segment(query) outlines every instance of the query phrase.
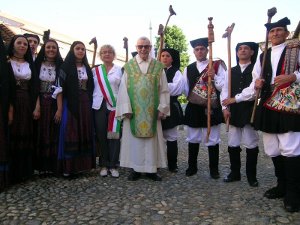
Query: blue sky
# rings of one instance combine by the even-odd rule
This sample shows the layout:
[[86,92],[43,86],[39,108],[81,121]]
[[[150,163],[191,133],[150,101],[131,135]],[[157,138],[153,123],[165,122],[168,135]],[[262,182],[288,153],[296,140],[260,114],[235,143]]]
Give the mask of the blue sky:
[[[233,56],[235,47],[238,42],[249,41],[259,42],[265,40],[265,29],[264,25],[267,20],[267,10],[273,7],[277,7],[277,13],[273,18],[274,22],[286,16],[290,18],[291,22],[288,30],[293,31],[297,27],[299,20],[299,5],[298,0],[253,0],[249,1],[241,0],[210,0],[206,1],[200,0],[151,0],[147,1],[135,0],[86,0],[82,1],[74,0],[16,0],[10,1],[6,0],[1,2],[0,11],[10,14],[14,16],[37,24],[58,32],[63,33],[80,40],[88,42],[92,37],[96,36],[98,41],[98,45],[107,44],[113,45],[116,49],[118,54],[125,54],[123,47],[123,36],[128,37],[129,51],[135,51],[135,43],[138,37],[142,36],[146,36],[150,37],[150,21],[152,26],[152,36],[153,40],[157,33],[159,24],[165,24],[169,14],[168,8],[171,3],[177,15],[171,17],[169,25],[176,25],[182,29],[188,41],[198,38],[207,36],[208,17],[213,17],[215,40],[213,44],[213,56],[222,58],[227,64],[227,40],[221,37],[228,26],[235,22],[235,27],[232,34],[231,41]],[[192,53],[190,57],[190,63],[195,59]],[[232,66],[236,63],[232,56]],[[191,54],[191,48],[189,45],[189,51]]]

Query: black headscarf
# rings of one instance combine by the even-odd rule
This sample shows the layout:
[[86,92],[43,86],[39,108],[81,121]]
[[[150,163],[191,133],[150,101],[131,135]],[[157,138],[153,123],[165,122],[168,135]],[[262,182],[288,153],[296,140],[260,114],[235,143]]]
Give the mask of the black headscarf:
[[7,120],[9,104],[11,104],[12,103],[14,94],[13,89],[13,85],[12,80],[13,82],[13,76],[12,72],[8,66],[7,59],[6,49],[4,45],[2,37],[0,31],[0,83],[0,105],[2,113],[1,118],[0,118],[3,122],[4,127],[5,126],[4,130],[7,131],[7,124],[8,124]]
[[162,49],[161,53],[165,52],[165,51],[169,53],[171,55],[173,62],[172,61],[172,66],[176,68],[177,69],[181,68],[180,67],[180,56],[179,51],[176,50],[172,48],[164,48],[166,49]]
[[[24,60],[29,63],[29,65],[31,72],[30,87],[29,87],[31,98],[32,109],[36,108],[35,107],[38,94],[39,90],[39,79],[37,75],[30,48],[27,38],[23,35],[15,35],[10,42],[8,48],[8,56],[11,58],[14,54],[14,44],[17,38],[22,37],[27,41],[28,47],[26,52],[24,56]],[[14,77],[13,76],[14,84],[14,90],[15,88],[16,82]]]
[[58,76],[60,67],[63,62],[62,56],[61,55],[59,49],[58,43],[53,39],[50,39],[46,41],[41,48],[34,63],[35,63],[37,73],[39,74],[42,63],[46,61],[45,48],[45,47],[48,42],[54,42],[57,48],[57,53],[54,61],[55,65],[56,75],[56,79]]
[[[76,41],[74,42],[73,42],[63,64],[61,66],[61,70],[59,75],[60,77],[60,84],[62,85],[63,91],[63,95],[67,100],[67,104],[68,108],[72,113],[74,116],[78,116],[78,108],[79,94],[78,89],[79,91],[79,85],[78,74],[76,64],[76,58],[74,52],[74,48],[77,44],[81,44],[85,46],[81,41]],[[87,88],[88,94],[91,102],[92,104],[92,97],[94,86],[93,77],[91,69],[88,63],[87,57],[85,52],[85,55],[82,61],[83,65],[85,66],[88,78],[87,84]]]

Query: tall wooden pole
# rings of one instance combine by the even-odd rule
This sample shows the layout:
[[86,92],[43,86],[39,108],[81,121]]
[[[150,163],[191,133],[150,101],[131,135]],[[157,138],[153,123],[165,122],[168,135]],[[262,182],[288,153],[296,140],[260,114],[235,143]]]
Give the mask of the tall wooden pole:
[[[209,137],[211,130],[211,101],[212,83],[211,78],[212,77],[208,76],[208,92],[207,111],[207,131],[206,142],[208,142]],[[211,70],[213,66],[212,48],[212,44],[214,41],[214,32],[213,30],[214,26],[212,23],[213,17],[209,17],[208,20],[209,20],[208,29],[208,36],[209,54],[209,70]]]
[[[263,74],[265,66],[266,58],[268,47],[268,30],[266,30],[265,46],[264,49],[263,54],[263,58],[261,66],[261,70],[260,77],[261,79],[263,76]],[[256,96],[253,109],[251,118],[250,122],[253,123],[254,121],[256,109],[258,102],[258,100],[260,96],[260,89],[259,89],[257,90],[256,91]],[[277,9],[274,7],[270,9],[269,8],[267,15],[268,13],[268,19],[267,23],[270,23],[273,16],[277,13]]]
[[[235,25],[233,22],[232,25],[228,27],[227,27],[226,31],[223,35],[222,37],[225,38],[227,38],[227,43],[228,61],[228,98],[231,98],[231,34]],[[228,133],[229,129],[229,122],[230,118],[227,118],[226,123],[226,130]]]

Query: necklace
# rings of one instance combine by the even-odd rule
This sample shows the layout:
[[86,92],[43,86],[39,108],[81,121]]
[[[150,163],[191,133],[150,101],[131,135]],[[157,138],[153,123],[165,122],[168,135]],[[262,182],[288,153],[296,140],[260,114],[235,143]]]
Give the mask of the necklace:
[[25,61],[24,57],[18,57],[14,55],[11,57],[16,61],[23,61],[21,62]]

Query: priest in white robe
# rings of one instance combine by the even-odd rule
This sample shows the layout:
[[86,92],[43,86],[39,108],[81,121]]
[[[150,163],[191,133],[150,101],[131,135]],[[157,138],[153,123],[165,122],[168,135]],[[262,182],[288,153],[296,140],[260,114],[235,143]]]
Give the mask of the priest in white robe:
[[116,116],[118,119],[123,120],[123,126],[120,156],[120,166],[125,167],[132,168],[132,171],[127,179],[132,181],[140,179],[142,173],[146,173],[146,176],[155,181],[161,181],[161,177],[157,173],[157,168],[164,168],[167,166],[166,159],[166,146],[161,125],[161,120],[169,116],[169,106],[170,96],[168,88],[168,84],[162,64],[150,56],[150,52],[152,47],[149,39],[145,37],[138,38],[136,47],[138,54],[124,66],[124,73],[121,82],[117,99]]

